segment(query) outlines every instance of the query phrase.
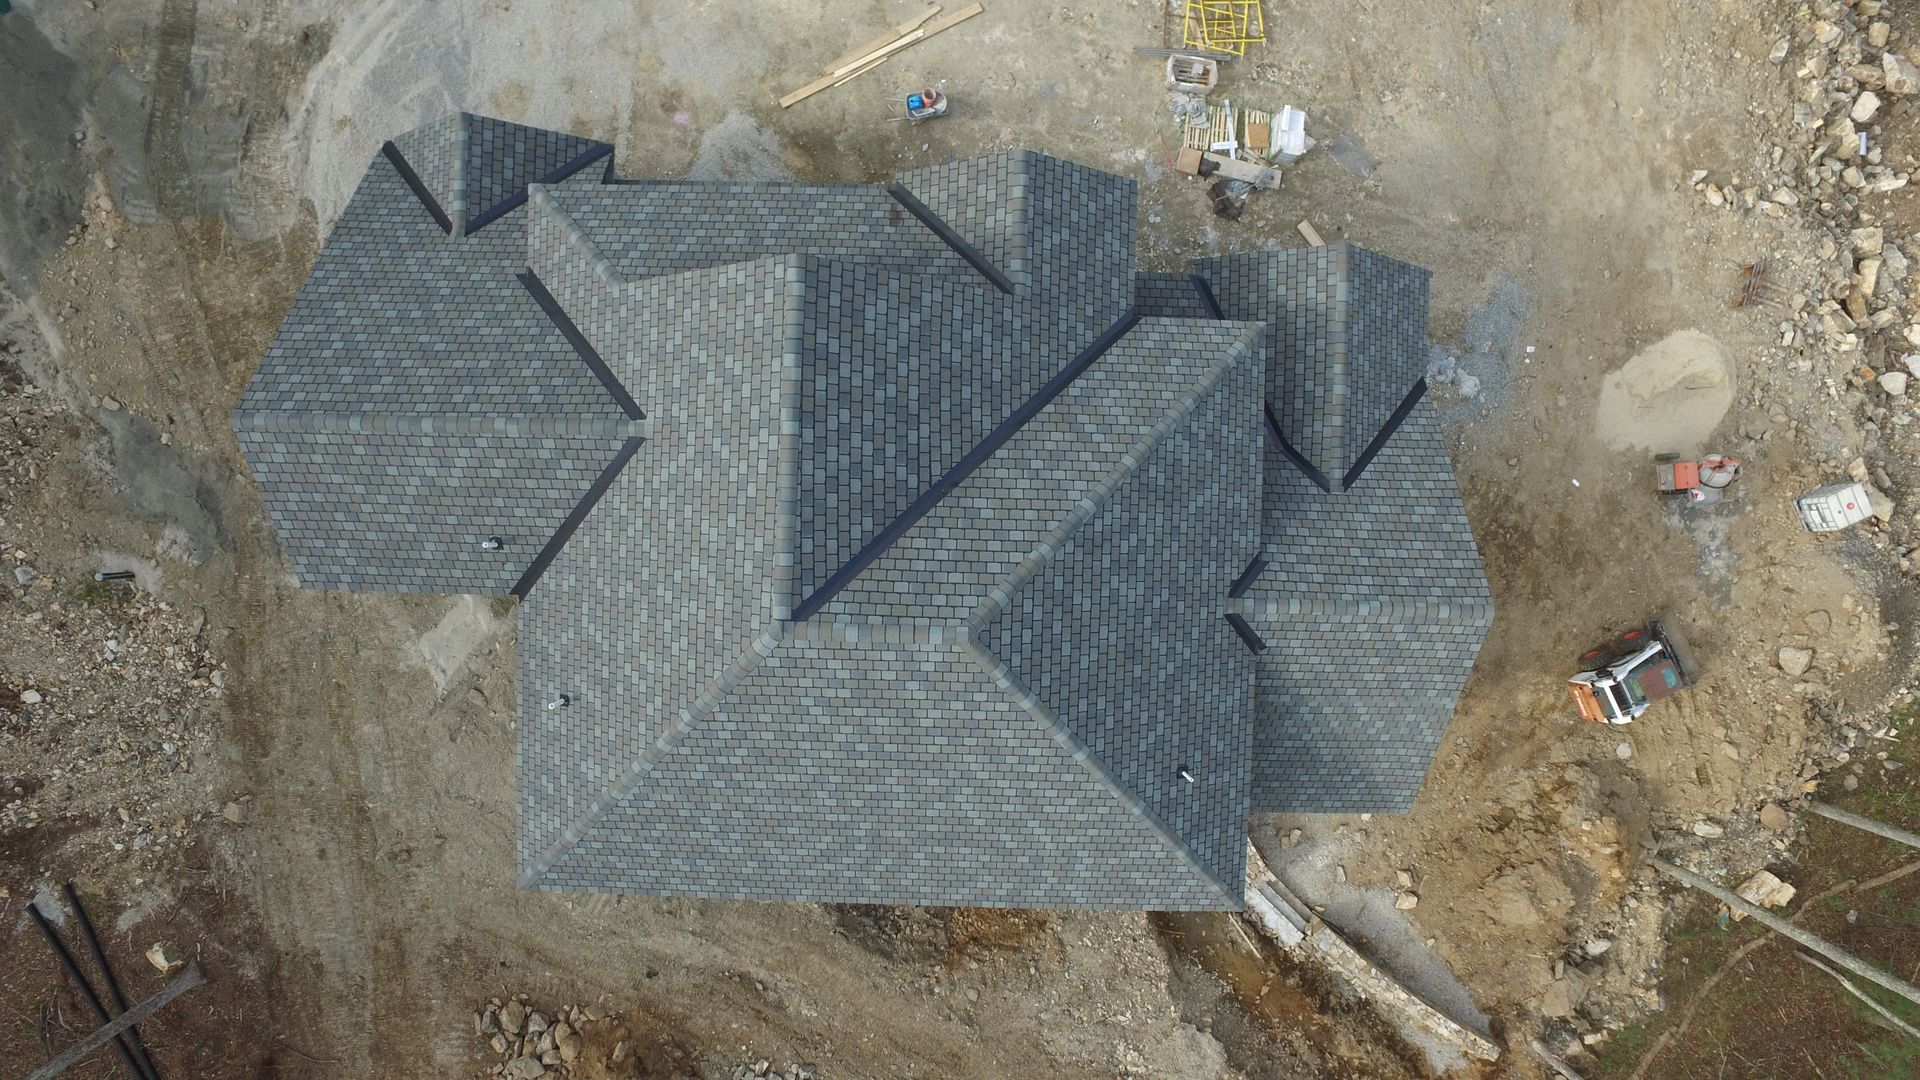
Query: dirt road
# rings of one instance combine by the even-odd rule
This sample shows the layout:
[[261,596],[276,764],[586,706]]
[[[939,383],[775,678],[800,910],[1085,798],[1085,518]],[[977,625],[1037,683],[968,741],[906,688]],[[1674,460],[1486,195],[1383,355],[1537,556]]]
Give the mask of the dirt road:
[[[783,112],[773,102],[820,62],[909,13],[906,2],[843,4],[822,16],[736,0],[671,5],[115,3],[110,11],[25,1],[0,21],[0,56],[44,74],[0,104],[10,200],[0,207],[0,273],[9,283],[7,415],[14,431],[0,537],[49,579],[37,592],[0,574],[0,638],[54,622],[51,604],[112,624],[128,600],[73,592],[107,558],[132,559],[223,671],[220,695],[197,698],[180,767],[131,774],[33,721],[0,766],[20,805],[0,834],[7,945],[36,963],[0,983],[0,1049],[36,1061],[55,972],[17,913],[38,887],[77,875],[125,925],[112,936],[140,996],[162,979],[137,956],[156,939],[211,957],[216,985],[182,1000],[153,1034],[179,1075],[462,1076],[493,1064],[471,1016],[490,996],[608,1008],[578,1075],[727,1075],[736,1064],[808,1062],[823,1076],[1417,1076],[1419,1058],[1365,1010],[1275,955],[1253,958],[1226,925],[1132,915],[1009,916],[529,895],[512,889],[514,639],[502,609],[457,600],[321,593],[295,588],[225,420],[360,170],[381,141],[449,107],[608,138],[625,175],[873,180],[950,156],[1025,145],[1137,178],[1145,265],[1298,240],[1295,221],[1434,269],[1434,336],[1481,385],[1452,407],[1459,473],[1501,615],[1416,809],[1401,819],[1256,821],[1255,840],[1303,881],[1383,893],[1411,869],[1419,907],[1397,917],[1509,1036],[1538,1029],[1560,958],[1600,934],[1615,940],[1586,1029],[1652,1004],[1664,909],[1634,865],[1652,837],[1710,818],[1737,833],[1761,799],[1791,793],[1840,718],[1901,686],[1912,660],[1883,550],[1799,533],[1787,500],[1867,446],[1828,375],[1769,357],[1780,314],[1728,307],[1739,265],[1773,253],[1784,289],[1802,288],[1820,237],[1802,216],[1731,215],[1708,205],[1688,178],[1753,174],[1800,85],[1766,54],[1795,24],[1784,4],[1575,0],[1505,10],[1403,0],[1267,5],[1286,37],[1227,65],[1226,95],[1249,104],[1303,106],[1322,145],[1234,223],[1212,218],[1201,190],[1165,165],[1172,132],[1158,70],[1132,49],[1165,42],[1162,9],[1145,1],[1074,9],[1005,3],[863,78]],[[1730,360],[1733,394],[1713,442],[1748,459],[1739,502],[1684,518],[1654,502],[1641,449],[1619,449],[1594,422],[1607,374],[1679,330],[1711,338]],[[1660,610],[1685,619],[1710,671],[1698,690],[1622,734],[1577,725],[1559,687],[1572,658],[1597,634]],[[0,651],[5,687],[94,686],[52,643],[45,652]],[[916,127],[885,122],[888,94],[945,78],[953,115]],[[1782,643],[1815,648],[1814,674],[1789,680],[1772,663]],[[34,802],[53,767],[90,769],[62,802]],[[97,714],[152,719],[144,697],[99,693]],[[180,824],[165,857],[130,843]],[[1894,486],[1916,478],[1882,445]],[[1512,1053],[1495,1074],[1531,1075]]]

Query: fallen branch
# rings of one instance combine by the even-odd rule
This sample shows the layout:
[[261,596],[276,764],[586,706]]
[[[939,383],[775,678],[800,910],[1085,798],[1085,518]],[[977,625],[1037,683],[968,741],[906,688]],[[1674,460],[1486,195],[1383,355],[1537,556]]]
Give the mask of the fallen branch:
[[1916,1041],[1920,1041],[1920,1029],[1916,1029],[1866,994],[1839,972],[1804,953],[1795,953],[1801,960],[1832,976],[1851,994],[1866,1004],[1888,1022],[1892,1027]]
[[1816,801],[1809,801],[1805,806],[1811,813],[1875,834],[1913,848],[1920,849],[1920,835]]
[[[1642,1080],[1651,1064],[1673,1039],[1686,1033],[1699,1006],[1711,996],[1711,992],[1721,979],[1760,947],[1778,939],[1773,935],[1762,935],[1741,946],[1722,963],[1692,994],[1677,1023],[1663,1031],[1654,1043],[1643,1055],[1628,1080]],[[1850,879],[1805,900],[1789,919],[1796,922],[1813,908],[1815,904],[1832,896],[1846,893],[1856,888],[1856,882]],[[1886,876],[1887,880],[1903,875],[1911,869],[1920,868],[1919,862]]]
[[1705,892],[1777,932],[1816,952],[1852,973],[1877,984],[1920,1005],[1920,988],[1869,964],[1850,953],[1800,928],[1704,877],[1660,859],[1653,859],[1652,864],[1657,871],[1681,883]]

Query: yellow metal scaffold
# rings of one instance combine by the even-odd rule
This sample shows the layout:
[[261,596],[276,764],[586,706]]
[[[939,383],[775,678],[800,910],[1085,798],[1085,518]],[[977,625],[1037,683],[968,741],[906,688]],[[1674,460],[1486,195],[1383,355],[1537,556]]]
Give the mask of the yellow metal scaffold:
[[1187,0],[1184,19],[1184,44],[1190,47],[1204,48],[1237,56],[1244,55],[1247,44],[1264,42],[1264,23],[1260,0]]

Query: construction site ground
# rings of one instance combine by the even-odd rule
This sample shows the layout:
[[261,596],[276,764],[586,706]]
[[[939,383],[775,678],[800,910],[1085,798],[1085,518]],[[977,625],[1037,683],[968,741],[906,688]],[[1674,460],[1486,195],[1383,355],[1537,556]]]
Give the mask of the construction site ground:
[[[17,0],[0,33],[0,546],[0,1073],[21,1073],[92,1026],[23,911],[77,880],[134,1001],[164,984],[149,947],[212,976],[142,1029],[168,1076],[484,1077],[501,1062],[476,1031],[476,1010],[519,993],[549,1016],[580,1007],[578,1077],[726,1076],[804,1064],[818,1076],[1413,1077],[1434,1067],[1407,1035],[1311,967],[1222,916],[840,908],[526,893],[514,889],[515,646],[509,605],[486,599],[321,592],[296,587],[226,419],[355,181],[384,138],[461,108],[608,140],[625,176],[873,181],[948,158],[1025,146],[1136,178],[1142,266],[1173,269],[1192,256],[1302,243],[1295,222],[1433,269],[1433,336],[1464,380],[1439,383],[1460,480],[1499,613],[1419,800],[1406,816],[1256,818],[1251,836],[1293,888],[1411,986],[1484,1015],[1507,1052],[1464,1075],[1543,1076],[1526,1040],[1537,1034],[1585,1075],[1628,1075],[1685,997],[1711,910],[1674,896],[1643,864],[1655,848],[1728,881],[1766,865],[1813,896],[1827,884],[1793,801],[1850,776],[1855,799],[1913,778],[1873,756],[1905,736],[1916,619],[1910,486],[1920,481],[1907,399],[1851,375],[1898,369],[1883,343],[1841,358],[1795,340],[1793,296],[1820,285],[1849,226],[1813,204],[1736,205],[1801,145],[1788,120],[1825,7],[1723,0],[1548,0],[1530,5],[1267,0],[1268,41],[1225,65],[1223,96],[1252,107],[1303,107],[1318,146],[1233,222],[1212,217],[1203,185],[1178,174],[1161,62],[1133,50],[1178,43],[1178,5],[1001,3],[860,78],[783,111],[774,102],[829,59],[913,14],[918,2],[456,3]],[[1619,730],[1577,722],[1563,684],[1577,654],[1618,628],[1666,612],[1686,624],[1706,673],[1700,685]],[[1801,531],[1790,500],[1859,459],[1896,504],[1889,520],[1825,538]],[[1729,503],[1684,514],[1651,492],[1654,451],[1738,453],[1747,467]],[[1897,100],[1872,138],[1889,167],[1913,169],[1912,98]],[[1920,229],[1910,189],[1859,194],[1891,244]],[[924,125],[888,121],[891,98],[944,79],[952,112]],[[1772,986],[1848,1008],[1830,978],[1787,959]],[[1920,43],[1915,13],[1896,5],[1847,22],[1889,21],[1892,49]],[[1875,1075],[1812,1056],[1741,1076]],[[1734,308],[1742,267],[1765,259],[1772,295]],[[1732,1059],[1696,1056],[1647,1076],[1709,1076]],[[68,1075],[104,1078],[119,1066],[104,1053]],[[1811,650],[1804,672],[1786,674],[1781,648]],[[1769,800],[1789,811],[1783,830],[1757,822]],[[93,582],[100,569],[133,570],[133,585]],[[1874,803],[1914,828],[1911,802]]]

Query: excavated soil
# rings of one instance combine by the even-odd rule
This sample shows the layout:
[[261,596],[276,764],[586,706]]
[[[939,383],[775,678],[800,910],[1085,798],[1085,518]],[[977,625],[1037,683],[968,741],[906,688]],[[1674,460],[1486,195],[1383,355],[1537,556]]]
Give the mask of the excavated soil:
[[[611,139],[627,176],[734,175],[853,181],[1006,146],[1029,146],[1136,178],[1143,265],[1299,241],[1296,221],[1433,269],[1433,335],[1476,392],[1438,391],[1499,614],[1422,794],[1404,817],[1256,819],[1253,836],[1279,866],[1333,844],[1320,904],[1344,887],[1418,896],[1401,933],[1354,934],[1415,982],[1443,963],[1510,1049],[1485,1075],[1537,1076],[1523,1037],[1544,1030],[1560,1044],[1655,1006],[1668,906],[1638,860],[1655,845],[1738,868],[1778,850],[1753,821],[1761,800],[1794,796],[1832,754],[1843,720],[1877,708],[1908,679],[1911,613],[1884,533],[1815,538],[1798,530],[1789,500],[1866,452],[1896,496],[1917,477],[1860,419],[1895,439],[1892,404],[1806,359],[1774,356],[1783,311],[1729,306],[1741,266],[1769,253],[1782,291],[1811,287],[1823,233],[1804,214],[1742,215],[1704,203],[1690,175],[1754,176],[1801,84],[1766,54],[1807,19],[1788,4],[1669,0],[1470,6],[1399,0],[1316,6],[1267,0],[1275,40],[1226,65],[1226,93],[1238,103],[1303,106],[1320,146],[1232,223],[1211,217],[1202,187],[1175,174],[1159,64],[1132,51],[1170,41],[1159,5],[999,6],[858,80],[783,112],[773,102],[821,61],[907,16],[904,0],[815,9],[724,0],[692,5],[127,0],[97,7],[22,0],[0,22],[0,68],[33,72],[0,100],[0,269],[10,290],[0,317],[0,548],[50,581],[31,589],[0,573],[0,709],[20,724],[23,691],[54,681],[146,741],[99,750],[50,723],[0,749],[0,932],[10,955],[36,958],[0,980],[0,1058],[31,1063],[85,1025],[20,912],[35,891],[80,878],[137,999],[161,983],[138,955],[155,942],[207,959],[216,984],[176,1002],[158,1027],[171,1075],[481,1076],[497,1062],[472,1025],[489,997],[603,1004],[620,1013],[625,1074],[729,1076],[741,1064],[811,1065],[822,1076],[1418,1076],[1422,1055],[1370,1010],[1263,946],[1248,955],[1227,922],[1110,914],[1013,916],[528,894],[513,889],[513,630],[492,607],[452,598],[333,594],[295,588],[226,419],[359,172],[384,138],[454,107]],[[1624,731],[1578,723],[1561,685],[1580,650],[1657,612],[1683,620],[1707,670],[1701,684]],[[179,740],[159,733],[156,690],[115,687],[98,656],[128,605],[161,601],[196,654],[179,693],[202,692]],[[1732,501],[1686,515],[1655,498],[1648,455],[1675,440],[1740,454],[1749,467]],[[921,127],[887,122],[890,95],[945,78],[952,115]],[[90,636],[21,649],[59,603]],[[147,599],[89,594],[92,571],[125,564]],[[1710,353],[1727,379],[1711,393],[1658,357],[1684,371]],[[1775,660],[1783,645],[1814,650],[1809,671],[1788,677]],[[1662,393],[1609,412],[1608,383]],[[92,789],[58,782],[72,761],[91,762]]]

